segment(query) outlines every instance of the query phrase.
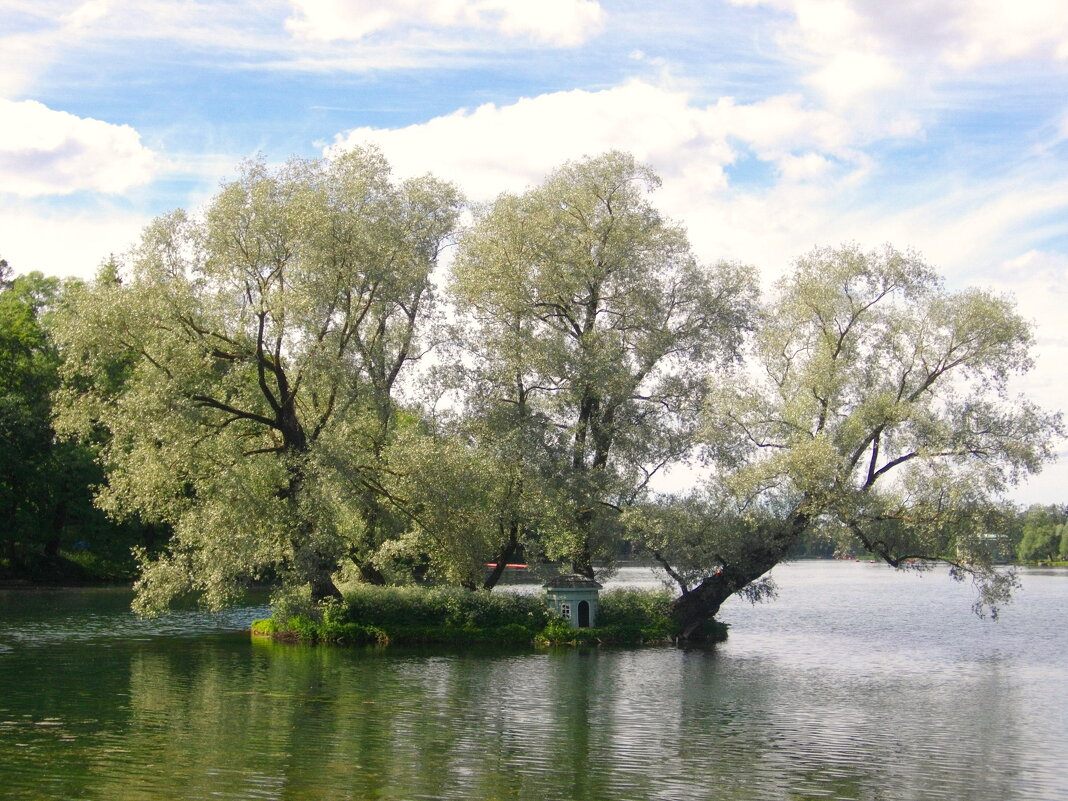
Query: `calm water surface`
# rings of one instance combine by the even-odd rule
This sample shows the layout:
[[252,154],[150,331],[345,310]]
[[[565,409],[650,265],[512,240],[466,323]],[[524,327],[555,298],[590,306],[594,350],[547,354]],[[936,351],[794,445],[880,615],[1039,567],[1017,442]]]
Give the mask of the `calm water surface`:
[[[267,610],[250,606],[220,617],[185,613],[146,623],[128,614],[129,593],[114,590],[0,591],[0,799],[689,799],[870,799],[974,799],[1068,799],[1068,570],[1024,572],[1024,588],[997,624],[970,615],[971,591],[939,574],[901,575],[879,565],[806,562],[776,568],[780,599],[755,608],[733,600],[720,616],[732,625],[730,640],[710,650],[645,649],[557,650],[375,650],[254,643],[237,631]],[[622,571],[617,582],[649,583],[644,571]]]

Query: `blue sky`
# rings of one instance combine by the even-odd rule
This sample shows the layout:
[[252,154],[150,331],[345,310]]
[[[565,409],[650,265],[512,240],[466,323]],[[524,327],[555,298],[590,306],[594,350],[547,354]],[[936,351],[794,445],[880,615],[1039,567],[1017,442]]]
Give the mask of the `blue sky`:
[[[277,161],[369,141],[380,146],[401,176],[430,170],[461,185],[474,201],[525,187],[565,160],[614,148],[627,149],[654,166],[665,181],[656,202],[685,225],[700,257],[755,263],[768,284],[811,247],[848,241],[916,248],[945,275],[950,288],[976,285],[1012,293],[1037,330],[1036,367],[1016,388],[1047,406],[1062,409],[1068,388],[1068,10],[1063,0],[678,0],[228,0],[0,0],[0,252],[17,270],[88,276],[108,253],[124,251],[151,217],[177,207],[195,209],[250,155]],[[1068,464],[1058,464],[1016,493],[1021,501],[1068,502]]]

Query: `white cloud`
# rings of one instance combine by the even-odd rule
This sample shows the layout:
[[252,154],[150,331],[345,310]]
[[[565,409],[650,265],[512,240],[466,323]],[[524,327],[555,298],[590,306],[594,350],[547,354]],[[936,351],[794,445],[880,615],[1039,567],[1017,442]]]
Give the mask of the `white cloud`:
[[839,226],[850,232],[851,237],[913,245],[918,248],[952,280],[962,283],[984,280],[995,266],[1033,248],[1034,242],[1068,235],[1065,213],[1068,208],[1068,179],[1063,172],[1043,163],[1014,168],[1000,176],[975,177],[949,176],[941,183],[934,181],[921,188],[927,199],[914,201],[902,194],[871,198],[857,210],[828,218],[828,228]]
[[954,8],[953,35],[941,55],[946,62],[958,68],[967,68],[981,63],[1000,62],[1023,58],[1052,58],[1062,60],[1068,58],[1068,6],[1061,0],[977,0],[973,3]]
[[68,13],[62,15],[61,19],[64,24],[72,28],[82,28],[91,25],[104,17],[111,12],[113,5],[113,0],[87,0]]
[[[338,135],[329,150],[372,142],[382,147],[398,170],[405,174],[432,172],[461,184],[475,199],[487,199],[504,190],[516,191],[539,181],[550,170],[565,161],[614,149],[626,150],[655,165],[667,182],[683,186],[693,199],[728,190],[725,169],[736,160],[741,146],[800,181],[805,177],[796,159],[808,158],[808,174],[815,177],[813,158],[823,154],[851,163],[862,160],[854,145],[868,138],[869,132],[852,127],[847,120],[825,111],[807,108],[799,95],[786,95],[751,104],[741,104],[728,97],[706,107],[692,105],[686,93],[633,80],[620,86],[600,91],[575,90],[522,99],[508,106],[488,104],[399,129],[358,128]],[[832,162],[825,159],[823,175]]]
[[[312,48],[296,48],[282,24],[289,7],[284,0],[233,0],[223,3],[210,0],[43,0],[0,0],[0,49],[5,57],[0,60],[0,97],[25,97],[37,95],[39,82],[48,83],[48,70],[57,65],[83,62],[89,73],[97,73],[96,59],[153,61],[164,55],[163,64],[181,68],[175,54],[182,47],[192,47],[221,61],[238,53],[244,60],[267,53],[289,59]],[[139,52],[144,43],[148,43],[148,52]],[[137,91],[131,87],[123,87],[123,91]]]
[[[844,197],[854,198],[873,164],[862,148],[894,127],[864,119],[858,124],[839,114],[808,107],[800,95],[780,95],[750,104],[724,98],[705,106],[694,105],[684,91],[632,81],[603,91],[578,90],[548,94],[501,106],[488,104],[399,129],[358,128],[339,135],[326,152],[371,142],[381,147],[399,174],[407,176],[429,172],[458,183],[473,200],[490,200],[501,191],[520,191],[541,181],[550,170],[569,160],[618,148],[652,165],[665,181],[654,202],[668,214],[686,224],[696,251],[705,259],[729,258],[756,263],[772,278],[793,257],[819,243],[836,242],[850,237],[840,230],[839,220],[850,207]],[[731,181],[731,171],[750,158],[764,163],[765,185]]]
[[[627,150],[653,166],[665,180],[654,201],[661,209],[685,224],[697,253],[706,260],[726,258],[757,264],[767,284],[787,269],[793,259],[814,246],[854,240],[869,248],[886,242],[919,249],[956,286],[986,281],[993,266],[1027,252],[1039,240],[1068,234],[1068,227],[1057,223],[1068,209],[1068,177],[1043,160],[1005,166],[1003,174],[971,176],[949,169],[941,177],[896,175],[869,153],[868,146],[896,129],[867,119],[851,120],[845,113],[810,108],[799,95],[781,95],[750,104],[724,98],[705,106],[694,105],[684,92],[636,81],[599,92],[571,91],[524,99],[505,107],[489,104],[400,129],[359,128],[338,136],[333,149],[369,142],[379,145],[402,176],[430,172],[457,182],[475,200],[488,200],[501,191],[517,191],[534,184],[562,162],[614,148]],[[734,181],[731,173],[752,157],[763,161],[769,171],[763,182]],[[1055,331],[1061,318],[1053,308],[1027,302],[1025,313]],[[915,123],[904,118],[896,130],[915,132]],[[1036,288],[1034,298],[1054,296]]]
[[913,91],[976,68],[1027,59],[1063,61],[1068,59],[1068,5],[1062,0],[927,0],[923,2],[888,2],[884,0],[730,0],[734,5],[763,6],[783,12],[792,19],[779,30],[778,42],[786,54],[799,60],[809,69],[808,81],[833,101],[844,102],[861,95],[893,89]]
[[793,152],[811,149],[839,155],[846,155],[853,144],[868,139],[867,133],[859,129],[845,117],[829,111],[809,108],[800,94],[773,96],[755,103],[739,104],[732,98],[721,98],[716,105],[706,110],[712,128],[743,141],[766,160],[778,160]]
[[[1047,409],[1068,411],[1068,404],[1065,400],[1065,366],[1068,362],[1068,323],[1063,312],[1068,305],[1068,255],[1032,249],[1002,262],[990,276],[993,288],[1011,293],[1016,299],[1019,312],[1035,324],[1035,365],[1019,388],[1027,397]],[[1068,498],[1068,459],[1064,459],[1032,479],[1016,494],[1023,503],[1056,501],[1063,502]]]
[[[1016,297],[1022,314],[1030,319],[1039,321],[1036,333],[1045,364],[1039,365],[1046,370],[1044,383],[1052,389],[1063,382],[1064,365],[1068,363],[1068,324],[1063,313],[1068,304],[1068,255],[1032,249],[1017,256],[1004,260],[990,275],[994,287],[1011,293]],[[1064,403],[1062,396],[1055,400]]]
[[299,35],[323,41],[357,40],[379,31],[409,28],[462,28],[493,31],[509,37],[524,38],[549,46],[570,47],[580,45],[600,30],[604,20],[604,11],[595,0],[291,0],[297,14],[286,21],[287,27]]
[[791,182],[802,182],[819,178],[832,170],[833,166],[832,162],[820,154],[809,152],[798,156],[788,155],[781,160],[781,172],[784,180]]
[[867,94],[874,91],[896,87],[903,82],[904,74],[885,57],[877,53],[850,50],[837,53],[826,64],[809,77],[809,82],[835,103],[845,103],[858,96]]
[[67,194],[81,190],[117,193],[150,180],[156,172],[156,155],[141,143],[139,134],[130,126],[112,124],[51,109],[36,101],[13,101],[0,99],[0,117],[4,122],[0,129],[0,191],[25,197],[52,194]]
[[[488,103],[473,110],[463,110],[400,129],[357,128],[338,136],[333,147],[342,148],[371,141],[382,147],[398,170],[408,175],[429,171],[458,182],[475,198],[487,199],[504,190],[517,191],[542,179],[546,172],[565,161],[614,148],[631,150],[639,159],[656,161],[674,151],[704,151],[700,164],[721,173],[723,165],[733,160],[733,152],[721,136],[710,136],[701,130],[700,121],[682,94],[665,91],[641,82],[634,82],[599,92],[577,90],[521,99],[507,107]],[[722,186],[721,178],[712,182]]]
[[608,17],[597,0],[297,0],[182,0],[0,0],[0,52],[0,97],[30,97],[40,95],[39,85],[51,68],[75,62],[80,58],[154,61],[159,54],[192,53],[198,61],[242,69],[306,72],[382,72],[397,68],[437,68],[444,64],[469,63],[474,54],[514,50],[519,47],[574,47],[588,42],[604,28]]
[[1065,58],[1068,44],[1068,6],[1061,0],[928,0],[922,2],[887,2],[883,0],[730,0],[734,5],[765,6],[793,15],[794,29],[784,33],[784,40],[802,43],[814,52],[829,54],[854,50],[881,50],[889,53],[923,55],[960,68],[1021,58]]

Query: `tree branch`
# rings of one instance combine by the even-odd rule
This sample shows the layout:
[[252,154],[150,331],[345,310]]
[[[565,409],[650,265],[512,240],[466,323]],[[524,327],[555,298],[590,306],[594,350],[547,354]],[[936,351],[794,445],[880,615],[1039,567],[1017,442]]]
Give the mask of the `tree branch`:
[[249,412],[239,409],[210,397],[202,395],[194,395],[190,398],[201,406],[212,408],[229,413],[234,416],[234,419],[244,419],[259,423],[273,429],[280,430],[279,426],[275,420],[255,413]]

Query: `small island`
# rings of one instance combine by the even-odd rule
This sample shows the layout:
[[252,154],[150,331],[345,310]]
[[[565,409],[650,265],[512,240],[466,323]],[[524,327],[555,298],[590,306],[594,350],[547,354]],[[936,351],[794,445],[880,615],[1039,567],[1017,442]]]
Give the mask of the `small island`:
[[[643,645],[672,643],[680,634],[669,613],[674,596],[668,591],[618,589],[599,594],[596,626],[582,625],[577,615],[565,617],[552,607],[553,595],[537,593],[471,592],[455,587],[379,587],[365,584],[346,587],[342,599],[325,603],[312,612],[306,605],[292,610],[280,605],[270,618],[254,621],[251,628],[252,637],[294,642],[387,645],[393,644],[510,645]],[[725,640],[727,626],[712,621],[704,638],[709,641]]]

